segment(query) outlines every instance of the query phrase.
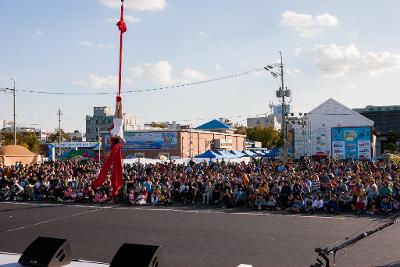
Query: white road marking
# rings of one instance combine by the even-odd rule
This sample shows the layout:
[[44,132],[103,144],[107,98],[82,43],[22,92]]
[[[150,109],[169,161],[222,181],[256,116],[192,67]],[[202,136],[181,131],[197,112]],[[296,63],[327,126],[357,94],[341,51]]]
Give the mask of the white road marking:
[[7,233],[22,230],[26,228],[29,228],[37,226],[43,224],[50,223],[56,221],[74,217],[79,216],[85,214],[92,213],[100,210],[102,209],[92,209],[92,210],[81,212],[70,215],[54,218],[48,220],[42,221],[36,223],[23,226],[11,229],[6,230],[1,232],[0,233]]
[[[304,218],[320,219],[337,220],[346,220],[346,218],[342,216],[328,216],[320,215],[322,216],[315,215],[293,214],[276,213],[266,212],[229,212],[233,209],[225,210],[196,210],[190,209],[168,208],[161,208],[145,206],[132,206],[128,207],[120,206],[104,206],[77,204],[67,204],[59,203],[55,204],[39,203],[10,202],[0,202],[0,204],[3,203],[17,205],[22,205],[41,206],[39,205],[48,206],[54,206],[52,205],[70,207],[87,208],[99,210],[104,209],[132,210],[151,211],[174,212],[188,213],[203,214],[217,214],[234,215],[257,216],[284,216]],[[91,210],[87,213],[92,212]]]

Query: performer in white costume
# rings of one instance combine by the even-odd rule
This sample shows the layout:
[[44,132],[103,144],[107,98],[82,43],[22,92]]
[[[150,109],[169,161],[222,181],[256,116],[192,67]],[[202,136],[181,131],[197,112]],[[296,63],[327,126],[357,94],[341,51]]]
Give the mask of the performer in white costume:
[[115,114],[113,120],[113,127],[110,132],[111,137],[117,139],[121,140],[124,144],[125,142],[123,135],[123,122],[122,105],[122,101],[121,97],[117,96],[116,107]]

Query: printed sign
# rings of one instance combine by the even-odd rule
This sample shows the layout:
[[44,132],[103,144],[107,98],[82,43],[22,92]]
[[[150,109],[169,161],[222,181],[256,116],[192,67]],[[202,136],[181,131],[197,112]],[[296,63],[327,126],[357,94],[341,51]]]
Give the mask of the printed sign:
[[352,127],[344,128],[338,127],[336,128],[332,128],[332,157],[336,158],[340,158],[349,159],[349,158],[356,159],[371,159],[371,127]]
[[232,139],[215,139],[214,142],[214,148],[217,149],[232,149],[233,145],[233,143]]

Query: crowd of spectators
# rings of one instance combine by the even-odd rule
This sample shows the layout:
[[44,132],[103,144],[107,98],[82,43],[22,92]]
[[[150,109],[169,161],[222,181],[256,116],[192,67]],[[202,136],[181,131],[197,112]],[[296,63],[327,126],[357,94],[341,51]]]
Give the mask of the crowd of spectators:
[[[144,165],[139,163],[124,166],[124,185],[117,198],[118,203],[127,203],[131,205],[168,205],[175,203],[210,205],[227,208],[246,206],[259,210],[282,210],[298,213],[305,212],[309,213],[320,212],[334,213],[343,212],[368,213],[381,213],[386,214],[400,210],[400,166],[390,161],[377,161],[327,160],[320,162],[307,160],[285,162],[271,160],[255,160],[249,163],[206,162],[200,163],[190,162],[186,164],[178,164],[171,162]],[[89,161],[60,161],[25,166],[19,163],[10,167],[0,166],[0,201],[43,201],[66,202],[111,203],[111,185],[109,177],[102,188],[91,188],[91,181],[97,177],[100,167],[99,162]]]

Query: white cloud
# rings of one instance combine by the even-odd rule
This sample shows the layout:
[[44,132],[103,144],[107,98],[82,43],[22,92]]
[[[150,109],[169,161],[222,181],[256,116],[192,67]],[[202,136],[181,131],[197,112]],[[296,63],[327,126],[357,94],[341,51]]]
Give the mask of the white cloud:
[[300,69],[296,68],[286,68],[285,71],[288,75],[293,75],[300,74],[301,76],[302,72]]
[[34,34],[33,35],[34,38],[37,39],[41,37],[42,35],[43,37],[43,32],[40,30],[36,30]]
[[[161,10],[165,8],[167,4],[165,0],[130,0],[124,2],[124,6],[129,9],[140,11],[144,11]],[[108,7],[113,8],[119,8],[121,3],[117,0],[100,0],[100,3]]]
[[185,42],[184,40],[183,46],[188,47],[194,44],[195,43],[194,40],[186,40]]
[[199,33],[198,31],[198,36],[201,37],[208,37],[208,35],[204,32],[200,31]]
[[371,52],[361,53],[353,43],[346,46],[340,46],[336,44],[332,44],[324,45],[318,44],[313,48],[305,53],[311,55],[326,73],[326,75],[335,77],[342,76],[351,71],[355,71],[371,75],[390,70],[396,69],[400,69],[400,54],[395,54],[388,52]]
[[116,88],[117,85],[118,87],[118,78],[116,75],[112,75],[100,76],[94,74],[90,74],[86,80],[81,80],[73,81],[72,84],[74,85],[85,86],[90,87],[96,89],[102,89],[107,87]]
[[295,50],[295,55],[298,56],[304,53],[306,49],[303,47],[297,47]]
[[216,64],[215,67],[216,70],[219,71],[221,70],[221,68],[220,64]]
[[182,74],[183,76],[185,81],[190,82],[195,82],[200,81],[207,80],[208,76],[200,72],[193,69],[185,69]]
[[314,16],[307,14],[303,14],[292,11],[286,11],[281,14],[280,26],[281,25],[291,28],[297,32],[298,32],[301,37],[311,37],[316,33],[321,31],[325,28],[336,26],[338,24],[338,20],[336,17],[326,13],[320,15]]
[[[125,15],[124,18],[125,22],[140,23],[142,22],[141,19],[138,18],[130,15]],[[117,23],[119,20],[119,18],[115,17],[113,18],[109,18],[108,17],[107,22]]]
[[78,44],[84,47],[98,48],[103,49],[110,49],[116,46],[113,44],[94,43],[93,43],[89,41],[85,40],[86,41],[79,41]]
[[182,72],[181,77],[174,77],[174,72],[173,68],[169,62],[165,60],[162,60],[158,62],[153,64],[149,63],[144,64],[143,66],[139,67],[132,68],[132,70],[136,76],[141,77],[154,83],[160,85],[174,85],[182,83],[186,83],[204,80],[208,78],[206,75],[196,70],[192,69],[186,69]]

